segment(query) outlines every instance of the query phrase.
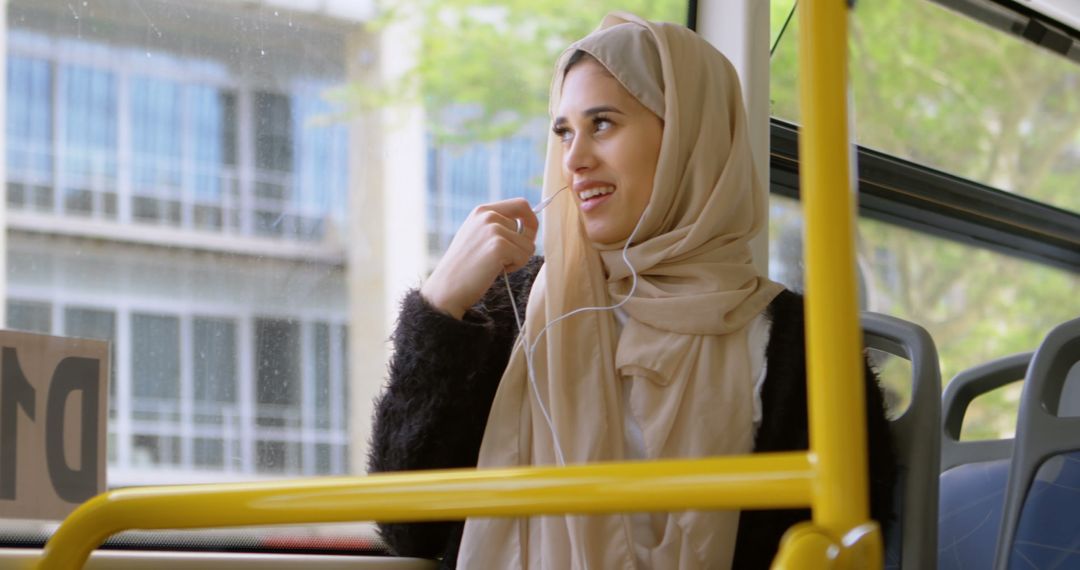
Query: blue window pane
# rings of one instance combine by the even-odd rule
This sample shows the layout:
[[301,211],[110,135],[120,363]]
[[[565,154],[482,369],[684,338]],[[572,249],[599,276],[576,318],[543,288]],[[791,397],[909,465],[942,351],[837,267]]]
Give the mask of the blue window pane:
[[448,151],[444,157],[449,185],[447,198],[449,202],[449,230],[451,234],[462,224],[472,209],[478,205],[489,201],[490,195],[489,153],[487,147],[481,144],[474,144]]
[[446,248],[448,244],[442,242],[442,235],[439,230],[439,224],[442,217],[443,206],[442,199],[442,192],[439,184],[441,167],[439,161],[440,153],[434,142],[433,136],[429,133],[425,135],[426,152],[427,194],[426,206],[427,212],[428,248],[431,252],[436,254]]
[[172,316],[133,313],[131,318],[132,336],[132,362],[133,394],[136,400],[141,400],[146,410],[151,413],[167,409],[178,408],[179,392],[180,360],[179,318]]
[[236,93],[205,85],[191,85],[187,87],[191,110],[192,150],[194,166],[194,197],[201,202],[219,202],[226,186],[236,175],[228,170],[236,166]]
[[294,196],[295,204],[310,214],[344,213],[347,199],[347,178],[348,174],[347,151],[347,133],[344,125],[334,120],[334,115],[340,111],[326,100],[317,88],[299,89],[294,99],[294,132],[300,133],[294,140],[293,154],[297,159]]
[[7,118],[6,131],[8,144],[7,151],[7,164],[9,175],[15,178],[30,178],[41,181],[51,181],[52,157],[52,76],[49,61],[10,55],[7,60]]
[[212,201],[220,197],[221,187],[218,175],[223,156],[223,143],[221,134],[224,115],[218,89],[202,85],[189,87],[190,98],[192,106],[194,143],[193,147],[195,167],[195,198],[202,201]]
[[237,343],[237,324],[232,319],[196,317],[194,321],[194,328],[192,336],[194,351],[192,366],[194,378],[194,398],[204,413],[221,416],[221,409],[215,409],[214,404],[235,403],[237,399],[237,362],[239,353]]
[[282,174],[294,172],[294,126],[295,116],[292,109],[294,102],[290,97],[278,93],[259,92],[255,94],[255,157],[256,167],[265,172]]
[[180,195],[182,159],[181,155],[182,119],[183,110],[181,85],[176,82],[154,78],[135,76],[130,81],[132,156],[132,183],[136,193],[167,196],[176,196]]
[[91,180],[104,177],[114,179],[116,175],[116,125],[117,121],[116,82],[114,74],[103,70],[68,64],[62,67],[65,80],[62,99],[65,110],[65,171],[75,184],[86,185]]
[[532,204],[538,203],[540,199],[542,178],[544,143],[546,139],[539,137],[517,136],[500,141],[500,162],[501,198],[525,197]]

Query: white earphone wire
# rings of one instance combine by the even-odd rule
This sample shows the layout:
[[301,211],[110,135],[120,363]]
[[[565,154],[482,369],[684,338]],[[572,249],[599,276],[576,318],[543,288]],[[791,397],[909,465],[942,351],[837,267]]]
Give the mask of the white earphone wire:
[[[542,337],[553,325],[578,314],[591,311],[615,310],[622,307],[634,296],[638,283],[638,274],[628,258],[628,250],[641,225],[644,216],[641,216],[632,232],[626,241],[622,250],[622,258],[631,272],[632,278],[632,285],[630,291],[622,301],[613,305],[605,307],[582,307],[560,316],[547,324],[537,335],[536,340],[530,344],[524,334],[522,318],[519,314],[507,273],[503,271],[504,281],[511,304],[518,330],[519,340],[525,343],[525,353],[528,377],[535,397],[552,436],[558,466],[566,466],[565,456],[562,450],[557,432],[550,414],[541,397],[535,377],[535,370],[533,364],[534,353]],[[546,206],[554,195],[541,205]]]

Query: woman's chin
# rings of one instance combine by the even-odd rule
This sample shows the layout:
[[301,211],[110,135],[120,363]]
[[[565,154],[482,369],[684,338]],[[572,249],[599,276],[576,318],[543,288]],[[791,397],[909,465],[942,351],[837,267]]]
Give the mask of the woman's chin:
[[597,223],[591,224],[587,223],[584,228],[586,237],[593,244],[599,246],[611,246],[620,244],[629,236],[617,228],[613,228],[608,225],[601,223]]

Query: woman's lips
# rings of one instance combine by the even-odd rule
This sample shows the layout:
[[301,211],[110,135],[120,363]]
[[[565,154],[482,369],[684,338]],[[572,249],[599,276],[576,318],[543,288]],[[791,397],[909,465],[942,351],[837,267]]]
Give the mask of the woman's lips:
[[616,190],[614,185],[606,181],[585,179],[577,181],[573,185],[573,189],[579,200],[579,206],[582,212],[587,213],[594,210],[602,205]]
[[597,196],[590,198],[581,202],[579,206],[582,212],[588,213],[598,208],[605,203],[608,199],[614,195],[614,192]]

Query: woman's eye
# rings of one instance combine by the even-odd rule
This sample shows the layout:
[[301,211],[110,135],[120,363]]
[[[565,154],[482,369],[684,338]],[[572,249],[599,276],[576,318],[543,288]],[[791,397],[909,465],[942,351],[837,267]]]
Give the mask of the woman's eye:
[[569,142],[572,138],[572,134],[568,128],[562,127],[557,127],[552,129],[553,133],[563,142]]
[[610,129],[613,125],[612,121],[609,119],[601,117],[597,117],[594,121],[594,125],[597,132],[602,132]]

